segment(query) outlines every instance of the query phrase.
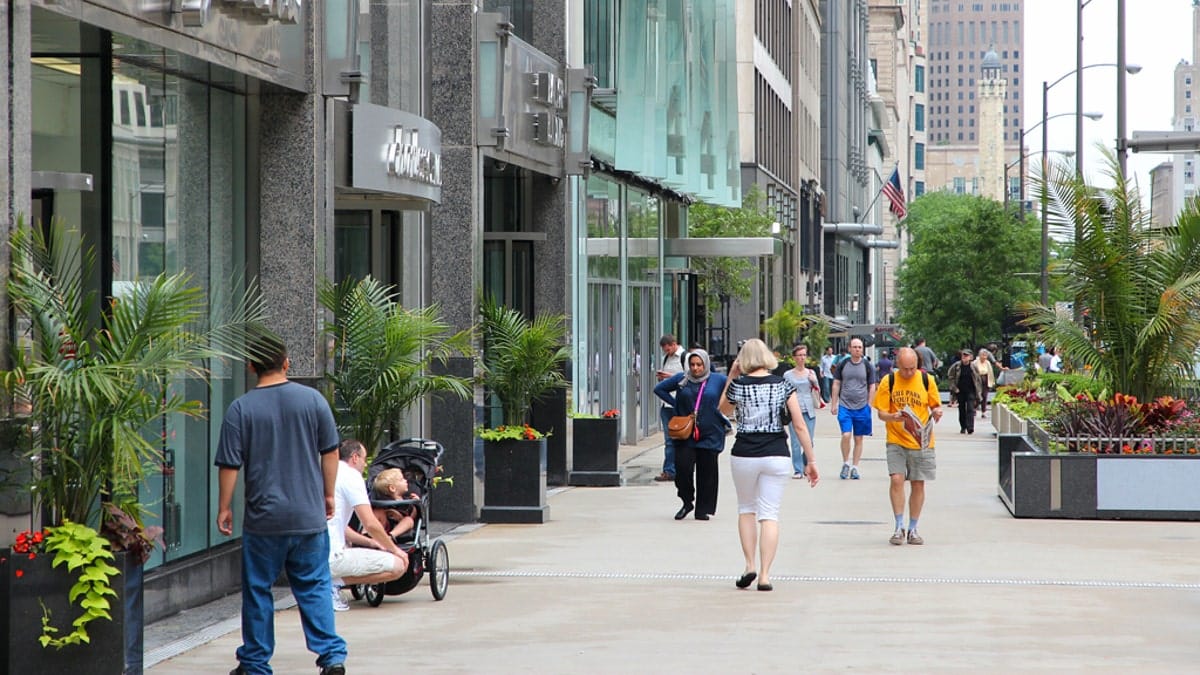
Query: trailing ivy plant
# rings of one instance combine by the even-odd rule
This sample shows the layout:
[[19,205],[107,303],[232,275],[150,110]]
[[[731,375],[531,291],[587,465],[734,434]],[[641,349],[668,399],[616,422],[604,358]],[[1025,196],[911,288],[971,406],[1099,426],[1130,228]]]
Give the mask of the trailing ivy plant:
[[107,562],[114,559],[107,540],[93,528],[67,520],[60,525],[48,529],[44,541],[44,550],[53,555],[52,567],[66,566],[68,572],[78,572],[78,578],[69,591],[68,600],[82,608],[82,614],[72,621],[73,631],[56,637],[62,631],[53,624],[50,611],[43,603],[42,634],[39,639],[42,646],[60,648],[65,646],[91,642],[87,632],[87,623],[100,618],[111,620],[109,598],[117,598],[110,581],[121,572]]

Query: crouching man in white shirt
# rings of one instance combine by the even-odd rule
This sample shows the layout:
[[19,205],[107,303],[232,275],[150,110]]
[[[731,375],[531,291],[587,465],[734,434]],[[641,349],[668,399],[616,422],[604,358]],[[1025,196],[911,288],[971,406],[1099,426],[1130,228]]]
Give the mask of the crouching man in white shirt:
[[[328,522],[330,545],[330,569],[333,580],[333,603],[336,611],[345,611],[348,607],[338,590],[341,585],[377,584],[396,580],[408,570],[408,556],[395,543],[375,516],[371,507],[363,475],[367,460],[367,450],[358,440],[348,439],[341,443],[339,449],[339,462],[334,493],[334,516]],[[349,523],[352,514],[356,515],[369,537],[351,529]]]

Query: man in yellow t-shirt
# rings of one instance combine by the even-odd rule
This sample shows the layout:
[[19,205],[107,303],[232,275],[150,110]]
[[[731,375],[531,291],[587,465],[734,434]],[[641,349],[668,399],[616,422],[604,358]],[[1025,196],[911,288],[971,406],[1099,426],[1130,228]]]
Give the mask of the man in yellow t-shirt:
[[[925,499],[925,481],[935,479],[936,459],[932,437],[928,449],[921,449],[921,443],[905,425],[905,415],[901,412],[906,406],[911,408],[924,424],[932,414],[935,424],[943,417],[935,379],[918,370],[918,354],[911,348],[901,348],[896,359],[896,372],[879,383],[873,404],[881,421],[886,423],[887,437],[887,462],[890,479],[890,497],[895,520],[895,532],[889,540],[892,545],[910,544],[919,545],[925,542],[916,529]],[[904,484],[906,480],[910,483],[909,508],[909,525],[907,533],[903,526],[905,493]]]

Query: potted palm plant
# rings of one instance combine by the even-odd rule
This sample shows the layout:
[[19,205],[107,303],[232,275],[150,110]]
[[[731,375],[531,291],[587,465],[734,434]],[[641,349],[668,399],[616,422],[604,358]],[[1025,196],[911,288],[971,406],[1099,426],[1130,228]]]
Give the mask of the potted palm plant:
[[238,347],[248,327],[262,319],[262,306],[249,299],[218,313],[226,318],[214,321],[206,294],[184,274],[164,275],[130,284],[100,309],[97,292],[84,285],[94,269],[94,256],[68,241],[61,223],[52,223],[48,240],[38,228],[26,228],[20,219],[10,238],[13,271],[6,287],[18,330],[11,354],[11,369],[0,373],[0,380],[34,467],[29,488],[35,502],[34,519],[42,522],[27,534],[27,552],[0,551],[6,592],[0,594],[0,639],[7,641],[5,670],[16,672],[118,672],[141,669],[141,605],[126,606],[126,586],[134,579],[134,598],[140,597],[140,575],[121,572],[139,571],[155,532],[143,526],[145,513],[138,497],[146,468],[162,462],[160,420],[169,415],[203,416],[201,403],[181,395],[185,378],[206,378],[208,359],[241,356]]
[[359,280],[350,279],[338,284],[324,283],[318,291],[318,299],[330,316],[324,327],[332,346],[331,370],[326,377],[329,386],[327,394],[343,435],[360,440],[372,453],[382,445],[388,432],[395,429],[399,417],[418,400],[430,393],[446,392],[467,400],[473,393],[470,379],[431,373],[431,366],[458,354],[471,355],[471,330],[448,335],[448,325],[439,318],[436,307],[409,310],[399,304],[393,289],[370,277]]
[[540,315],[530,320],[514,309],[499,305],[488,296],[480,303],[483,350],[482,377],[488,395],[498,401],[501,424],[480,428],[477,434],[483,443],[484,471],[484,502],[480,518],[485,522],[542,523],[549,516],[546,502],[547,466],[545,435],[553,429],[536,430],[528,422],[533,401],[568,384],[561,370],[570,354],[564,343],[567,333],[566,317],[562,315]]

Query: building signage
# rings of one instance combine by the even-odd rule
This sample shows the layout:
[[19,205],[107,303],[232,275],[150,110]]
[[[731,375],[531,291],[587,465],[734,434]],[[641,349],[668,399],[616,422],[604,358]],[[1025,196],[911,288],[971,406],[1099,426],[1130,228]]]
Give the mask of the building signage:
[[395,125],[392,141],[385,145],[384,162],[388,175],[403,179],[410,179],[440,187],[442,183],[440,172],[441,168],[440,155],[427,148],[421,147],[419,141],[420,133],[418,128],[406,128],[402,125]]
[[374,104],[350,104],[339,101],[335,120],[345,119],[348,123],[337,127],[337,159],[336,182],[338,187],[364,193],[384,194],[439,203],[441,196],[441,131],[435,124],[417,115]]

